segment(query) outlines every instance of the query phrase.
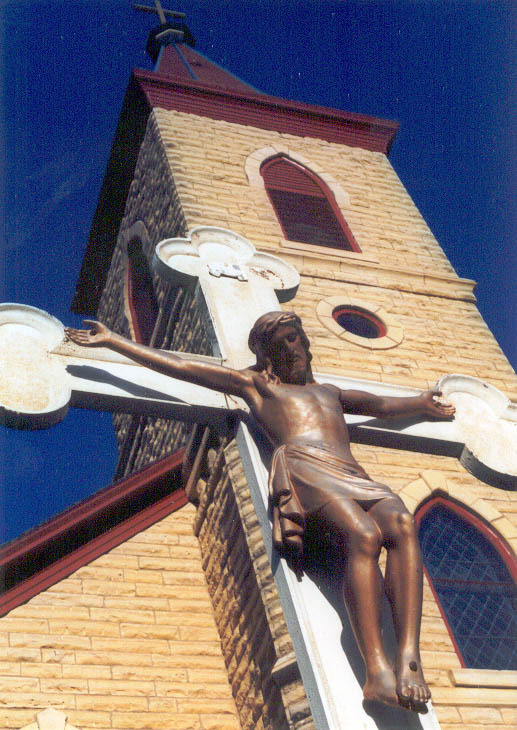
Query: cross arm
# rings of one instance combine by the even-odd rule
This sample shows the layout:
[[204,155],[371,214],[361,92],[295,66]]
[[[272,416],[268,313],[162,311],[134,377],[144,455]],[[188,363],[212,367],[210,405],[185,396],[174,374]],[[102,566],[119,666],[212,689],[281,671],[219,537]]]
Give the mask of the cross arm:
[[231,395],[239,397],[244,397],[246,391],[252,384],[251,373],[247,370],[240,371],[213,363],[201,362],[195,359],[179,357],[172,352],[159,350],[133,341],[113,332],[101,323],[90,320],[84,320],[91,328],[87,330],[78,330],[71,328],[65,328],[66,335],[74,342],[82,346],[91,347],[103,346],[128,357],[135,362],[165,375]]
[[[141,366],[133,360],[104,346],[82,347],[69,340],[63,342],[64,328],[60,322],[42,310],[24,305],[0,303],[0,423],[17,428],[45,428],[57,423],[65,417],[69,405],[98,410],[119,411],[208,423],[219,423],[226,420],[229,410],[241,409],[244,404],[239,399],[193,383],[187,383]],[[190,354],[187,359],[212,367],[220,367],[220,362],[215,358]],[[180,361],[184,353],[175,353],[175,357]]]

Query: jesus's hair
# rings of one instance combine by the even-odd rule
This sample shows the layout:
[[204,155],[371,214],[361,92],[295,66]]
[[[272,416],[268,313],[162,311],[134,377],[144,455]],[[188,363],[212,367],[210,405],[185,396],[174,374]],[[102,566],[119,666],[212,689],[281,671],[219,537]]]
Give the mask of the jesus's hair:
[[253,369],[260,371],[269,371],[268,362],[270,359],[270,341],[275,332],[280,326],[289,325],[293,326],[298,332],[300,336],[301,343],[307,354],[307,361],[309,364],[313,356],[310,352],[310,344],[302,326],[301,320],[295,313],[291,312],[276,311],[264,314],[256,321],[250,332],[248,342],[249,349],[257,356],[257,362]]

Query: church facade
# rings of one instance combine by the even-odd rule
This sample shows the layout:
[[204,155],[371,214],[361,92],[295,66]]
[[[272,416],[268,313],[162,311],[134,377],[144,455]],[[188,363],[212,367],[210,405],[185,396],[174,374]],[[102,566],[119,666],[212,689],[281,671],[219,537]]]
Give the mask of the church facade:
[[[274,98],[256,91],[180,41],[159,45],[153,36],[149,45],[157,63],[155,71],[135,70],[128,88],[73,306],[132,339],[158,348],[220,357],[214,326],[199,291],[163,282],[152,269],[153,252],[160,240],[186,237],[199,226],[218,227],[244,236],[260,251],[281,258],[301,274],[296,298],[280,307],[299,314],[311,342],[312,366],[318,379],[343,377],[356,388],[411,394],[442,383],[454,395],[450,373],[461,373],[465,383],[456,407],[475,399],[474,419],[493,407],[483,394],[486,389],[501,401],[517,398],[516,376],[475,307],[474,282],[458,277],[389,162],[388,154],[397,126],[392,122]],[[120,455],[115,484],[52,523],[51,535],[36,531],[3,553],[9,576],[7,611],[0,624],[6,656],[2,664],[0,724],[5,728],[154,729],[324,729],[313,708],[264,539],[230,421],[223,427],[118,413],[114,419]],[[491,440],[490,432],[466,434],[464,448],[449,439],[359,427],[353,431],[353,453],[373,479],[390,485],[417,519],[426,567],[421,643],[423,666],[433,694],[433,720],[444,730],[510,727],[517,721],[515,691],[517,664],[511,598],[515,591],[517,528],[515,456],[508,456],[499,472],[476,439]]]

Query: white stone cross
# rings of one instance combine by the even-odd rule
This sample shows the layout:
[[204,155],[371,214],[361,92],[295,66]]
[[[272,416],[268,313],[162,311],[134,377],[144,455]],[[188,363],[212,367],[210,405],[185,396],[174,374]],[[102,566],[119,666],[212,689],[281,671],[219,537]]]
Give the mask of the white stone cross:
[[[105,348],[82,348],[63,340],[63,325],[49,314],[25,305],[0,304],[0,416],[7,425],[38,428],[52,425],[64,417],[69,405],[106,410],[118,410],[212,423],[224,420],[229,410],[245,407],[238,399],[161,375]],[[362,692],[346,653],[341,650],[342,621],[307,576],[299,583],[283,561],[278,562],[274,556],[267,505],[267,471],[264,461],[243,422],[237,431],[237,442],[292,637],[298,663],[318,730],[417,728],[439,728],[433,711],[421,719],[410,713],[388,711],[376,722],[362,711]],[[278,301],[289,301],[295,294],[300,280],[296,270],[275,256],[258,252],[247,240],[232,231],[211,227],[195,228],[188,239],[168,239],[157,245],[153,265],[158,274],[185,287],[201,287],[222,355],[219,359],[180,354],[241,369],[254,361],[246,345],[249,330],[260,315],[278,308]],[[491,472],[502,463],[516,481],[517,421],[515,410],[498,390],[468,376],[446,376],[440,383],[443,393],[458,406],[455,422],[396,423],[358,416],[346,417],[349,423],[371,441],[382,443],[390,436],[400,446],[422,444],[422,450],[435,450],[441,453],[467,453],[472,462]],[[316,373],[316,379],[343,387],[391,395],[414,395],[416,390]],[[493,456],[493,441],[499,441],[512,457]]]

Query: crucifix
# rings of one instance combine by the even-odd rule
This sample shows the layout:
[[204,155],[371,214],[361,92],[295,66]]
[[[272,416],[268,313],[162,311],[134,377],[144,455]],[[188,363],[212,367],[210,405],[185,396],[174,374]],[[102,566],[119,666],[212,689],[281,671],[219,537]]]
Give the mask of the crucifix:
[[[369,383],[370,405],[360,407],[349,384],[335,381],[321,387],[312,376],[301,330],[289,314],[269,314],[295,295],[299,280],[297,272],[279,258],[259,252],[240,235],[223,229],[201,227],[192,231],[189,239],[166,239],[155,248],[154,268],[160,275],[185,286],[200,286],[219,342],[221,360],[190,355],[183,362],[180,356],[154,351],[140,355],[139,346],[93,325],[92,331],[68,331],[72,342],[63,342],[64,329],[59,322],[43,312],[19,305],[3,305],[0,309],[0,349],[6,364],[0,386],[3,420],[9,425],[48,426],[64,417],[68,404],[167,416],[215,424],[223,422],[229,409],[244,414],[250,409],[275,446],[287,440],[289,449],[301,451],[304,455],[275,451],[272,482],[281,484],[274,502],[278,514],[272,528],[267,515],[267,471],[261,454],[242,419],[237,432],[237,441],[271,558],[276,529],[290,520],[299,527],[296,510],[286,510],[282,500],[285,478],[298,469],[295,491],[312,479],[305,472],[312,470],[320,482],[329,475],[311,451],[311,467],[307,467],[307,434],[302,425],[309,419],[309,433],[317,432],[317,442],[346,438],[343,428],[331,413],[346,385],[346,406],[359,428],[378,434],[391,432],[379,402],[412,401],[412,409],[395,411],[395,416],[417,412],[424,416],[450,416],[451,410],[440,412],[431,395],[399,398],[393,393],[385,398],[386,387]],[[361,693],[346,655],[339,650],[341,626],[306,576],[300,583],[285,562],[280,562],[274,573],[294,641],[301,675],[311,699],[311,707],[318,727],[376,727],[361,710]],[[425,704],[426,697],[417,654],[402,668],[406,685],[414,674],[416,690],[392,686],[389,678],[367,678],[364,697],[395,705],[398,692],[414,707]],[[437,443],[459,444],[462,426],[449,421],[422,424],[418,421],[396,425],[398,438],[421,438]],[[353,476],[355,489],[373,488],[375,506],[394,497],[388,489],[367,479],[360,469]],[[475,379],[458,384],[464,376],[453,376],[442,384],[450,395],[456,392],[477,399]],[[392,718],[392,727],[438,727],[432,711],[415,725],[414,715]],[[316,510],[339,527],[348,516],[335,513],[326,500],[320,505],[301,505],[307,514]],[[360,648],[368,662],[368,632],[360,626],[362,616],[351,617]],[[290,405],[285,409],[269,396],[286,391]],[[253,373],[250,393],[239,379],[238,372]],[[251,355],[245,343],[254,324],[249,346],[257,356],[257,367],[249,369]],[[352,576],[347,594],[352,601],[363,578],[359,575],[356,587]],[[357,511],[355,524],[358,534],[369,530]],[[307,386],[313,395],[292,399],[292,392],[300,395]],[[313,421],[319,410],[324,416],[325,427]],[[389,517],[379,514],[377,523],[388,527]],[[277,337],[277,350],[263,346]],[[169,364],[183,382],[170,377]],[[333,447],[341,458],[340,447],[337,440]],[[140,364],[151,364],[156,370],[144,369]],[[353,524],[343,529],[350,536]],[[365,500],[362,491],[356,501]],[[396,622],[404,623],[399,612]],[[343,685],[349,694],[344,699]]]

